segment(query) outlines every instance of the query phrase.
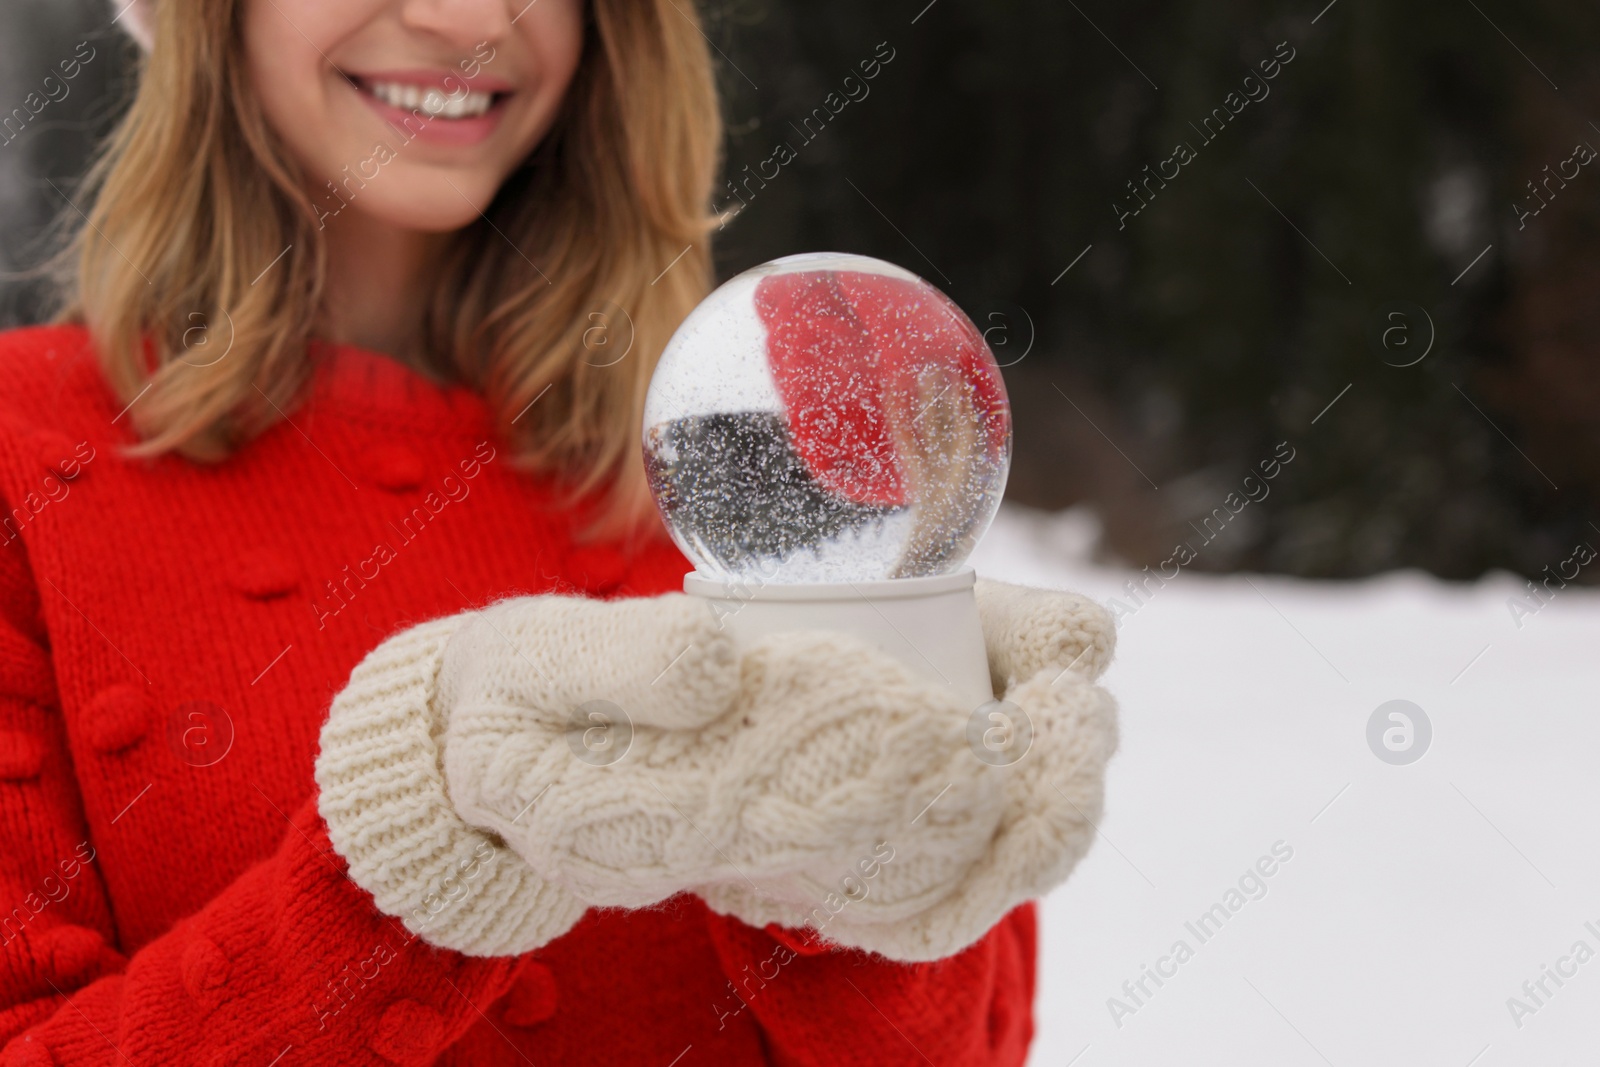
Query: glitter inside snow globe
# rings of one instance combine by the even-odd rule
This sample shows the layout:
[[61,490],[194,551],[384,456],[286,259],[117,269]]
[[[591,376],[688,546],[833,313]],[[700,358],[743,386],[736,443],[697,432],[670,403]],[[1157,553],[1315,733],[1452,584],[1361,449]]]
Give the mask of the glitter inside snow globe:
[[684,589],[710,601],[738,637],[806,628],[845,630],[881,646],[922,676],[952,685],[978,703],[992,699],[966,557],[995,515],[1007,477],[1011,443],[1010,411],[1000,371],[980,332],[953,302],[920,277],[879,259],[843,254],[809,254],[781,259],[749,270],[721,286],[688,317],[665,349],[647,396],[642,436],[649,485],[672,537],[696,566]]

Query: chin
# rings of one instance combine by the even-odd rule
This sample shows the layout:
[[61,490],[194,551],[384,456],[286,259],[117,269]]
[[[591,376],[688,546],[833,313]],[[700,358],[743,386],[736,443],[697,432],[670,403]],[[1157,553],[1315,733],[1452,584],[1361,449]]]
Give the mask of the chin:
[[350,199],[344,210],[355,210],[368,217],[399,228],[426,233],[447,233],[465,228],[480,217],[479,204],[486,209],[499,185],[494,179],[450,174],[448,181],[436,176],[402,181],[399,175],[392,175],[393,180],[384,188],[376,181]]

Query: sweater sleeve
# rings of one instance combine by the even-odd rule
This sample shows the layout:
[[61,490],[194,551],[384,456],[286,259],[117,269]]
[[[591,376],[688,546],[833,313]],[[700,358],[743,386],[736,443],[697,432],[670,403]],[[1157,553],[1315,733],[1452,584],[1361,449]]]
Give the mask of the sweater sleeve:
[[127,958],[117,950],[116,929],[73,773],[37,594],[21,538],[0,544],[0,909],[0,1064],[29,1066],[269,1063],[292,1048],[294,1064],[429,1064],[512,984],[516,959],[470,958],[428,945],[376,909],[370,896],[350,881],[317,810],[315,795],[289,816],[277,852],[240,876],[203,908]]
[[722,1003],[712,1007],[724,1027],[745,1012],[752,1013],[762,1030],[773,1063],[785,1067],[884,1067],[936,1063],[944,1067],[1022,1065],[1032,1036],[1036,940],[1036,907],[1030,902],[1015,909],[976,943],[955,956],[929,963],[899,963],[861,950],[829,947],[810,930],[798,931],[772,926],[760,930],[728,916],[707,912],[711,935],[729,982]]

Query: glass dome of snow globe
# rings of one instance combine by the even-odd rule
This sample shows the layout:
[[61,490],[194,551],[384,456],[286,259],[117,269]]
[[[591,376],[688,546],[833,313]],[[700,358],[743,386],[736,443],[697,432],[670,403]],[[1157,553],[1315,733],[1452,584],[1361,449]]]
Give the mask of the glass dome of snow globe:
[[990,523],[1003,493],[1012,449],[1010,410],[1000,370],[980,331],[950,299],[917,275],[882,260],[829,253],[792,256],[753,268],[722,285],[688,317],[664,351],[647,396],[642,435],[650,488],[674,540],[706,578],[764,584],[839,583],[946,575],[957,571]]

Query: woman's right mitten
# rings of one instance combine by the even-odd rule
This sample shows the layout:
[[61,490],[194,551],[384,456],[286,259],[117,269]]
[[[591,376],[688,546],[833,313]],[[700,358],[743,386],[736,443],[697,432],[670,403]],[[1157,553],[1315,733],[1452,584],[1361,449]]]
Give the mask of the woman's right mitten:
[[849,636],[810,632],[775,635],[739,651],[705,602],[675,594],[651,599],[609,603],[546,597],[506,601],[481,612],[455,635],[445,653],[439,697],[445,718],[444,763],[452,801],[465,820],[501,837],[536,873],[593,905],[644,906],[689,889],[750,923],[799,922],[846,875],[887,840],[904,843],[897,913],[911,915],[940,899],[987,847],[1004,805],[1004,784],[970,753],[964,740],[969,710],[945,688],[920,681],[896,660]]

